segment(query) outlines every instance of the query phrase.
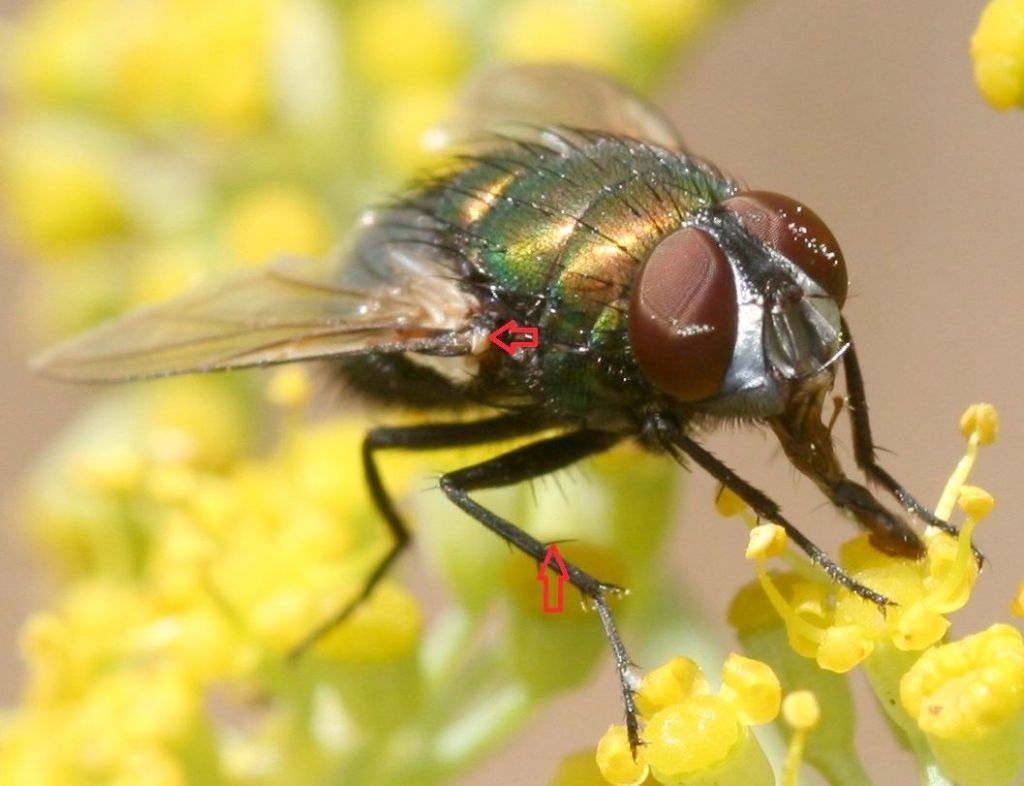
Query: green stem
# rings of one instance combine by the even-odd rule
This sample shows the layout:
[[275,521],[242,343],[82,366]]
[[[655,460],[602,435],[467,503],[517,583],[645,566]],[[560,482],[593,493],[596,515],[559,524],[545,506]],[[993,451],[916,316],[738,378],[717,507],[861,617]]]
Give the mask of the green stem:
[[880,646],[863,664],[864,672],[880,705],[885,712],[887,717],[916,758],[921,781],[924,786],[956,786],[940,770],[926,738],[915,722],[903,709],[899,694],[899,685],[902,677],[920,656],[919,652],[902,652],[890,646]]

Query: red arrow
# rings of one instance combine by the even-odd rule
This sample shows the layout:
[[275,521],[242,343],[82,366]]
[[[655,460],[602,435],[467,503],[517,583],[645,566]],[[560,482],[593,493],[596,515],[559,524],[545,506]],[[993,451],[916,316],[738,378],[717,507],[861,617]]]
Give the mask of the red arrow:
[[[564,583],[568,580],[569,576],[566,566],[559,552],[557,545],[552,544],[548,547],[546,555],[540,566],[537,576],[537,580],[543,582],[543,609],[545,613],[559,613],[563,612],[564,598],[563,593]],[[557,566],[557,586],[556,597],[553,604],[550,600],[551,562],[553,558]]]
[[[509,321],[488,335],[489,340],[511,356],[520,348],[536,348],[539,343],[539,331],[538,327],[520,326],[514,319]],[[516,339],[517,335],[526,335],[525,339]],[[507,333],[508,342],[502,339],[502,336]]]

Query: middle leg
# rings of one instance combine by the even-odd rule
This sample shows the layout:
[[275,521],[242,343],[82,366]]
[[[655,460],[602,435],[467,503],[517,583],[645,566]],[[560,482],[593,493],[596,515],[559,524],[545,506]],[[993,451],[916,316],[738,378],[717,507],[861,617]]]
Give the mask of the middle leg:
[[905,508],[927,524],[956,535],[957,531],[955,527],[940,519],[931,511],[918,502],[915,497],[877,462],[868,409],[863,377],[848,325],[844,319],[841,324],[843,335],[850,344],[843,357],[855,461],[868,477],[881,485]]
[[[469,491],[510,485],[536,478],[563,468],[610,448],[621,439],[619,435],[596,431],[583,430],[539,441],[498,456],[490,460],[443,475],[440,481],[441,488],[452,502],[501,538],[538,562],[543,562],[548,546],[477,502],[470,496]],[[595,607],[612,650],[623,696],[627,734],[634,754],[640,744],[639,729],[631,670],[632,664],[607,603],[606,594],[622,591],[619,587],[599,580],[566,561],[570,583],[582,592]]]
[[347,619],[361,603],[365,601],[388,572],[411,541],[409,531],[384,484],[377,464],[376,455],[378,451],[392,449],[419,451],[435,450],[484,444],[533,434],[546,428],[547,422],[515,413],[510,413],[473,421],[463,421],[374,428],[367,433],[362,444],[362,460],[364,476],[371,499],[384,521],[392,540],[388,550],[369,573],[357,595],[336,612],[307,634],[291,653],[291,657],[298,658],[324,636]]

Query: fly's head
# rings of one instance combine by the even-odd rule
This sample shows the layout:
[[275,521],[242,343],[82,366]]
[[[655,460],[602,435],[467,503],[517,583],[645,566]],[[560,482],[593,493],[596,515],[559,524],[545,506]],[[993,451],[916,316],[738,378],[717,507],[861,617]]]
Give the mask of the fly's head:
[[640,368],[652,384],[689,410],[726,417],[762,419],[771,425],[792,463],[819,486],[831,500],[869,530],[880,548],[891,553],[919,556],[922,545],[894,515],[882,507],[866,488],[847,479],[835,454],[829,426],[823,422],[823,408],[847,345],[840,314],[848,292],[847,268],[835,236],[813,211],[791,198],[768,192],[748,191],[726,198],[659,242],[640,269],[632,290],[629,317],[630,341]]
[[630,339],[640,367],[655,386],[693,408],[715,414],[760,417],[778,415],[813,393],[824,395],[833,383],[836,363],[843,351],[840,311],[847,295],[847,270],[835,238],[818,216],[793,199],[766,192],[745,192],[729,198],[660,241],[642,267],[634,284],[630,309]]

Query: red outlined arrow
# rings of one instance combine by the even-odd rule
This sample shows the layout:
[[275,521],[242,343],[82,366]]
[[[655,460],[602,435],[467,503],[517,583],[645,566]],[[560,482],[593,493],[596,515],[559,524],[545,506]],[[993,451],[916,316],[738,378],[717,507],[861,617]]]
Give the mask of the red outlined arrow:
[[[553,544],[548,547],[546,555],[540,566],[537,576],[537,580],[543,582],[543,609],[545,613],[562,613],[564,605],[564,585],[569,577],[566,566],[559,552],[557,545]],[[552,603],[551,597],[552,593],[550,584],[552,577],[551,572],[552,568],[551,563],[553,559],[557,566],[557,588],[555,592],[556,597]]]
[[[489,341],[510,355],[514,354],[519,348],[536,348],[539,344],[539,331],[538,327],[522,326],[518,325],[516,321],[512,319],[488,335]],[[507,341],[501,337],[507,335]],[[517,336],[526,336],[526,338],[517,338]]]

